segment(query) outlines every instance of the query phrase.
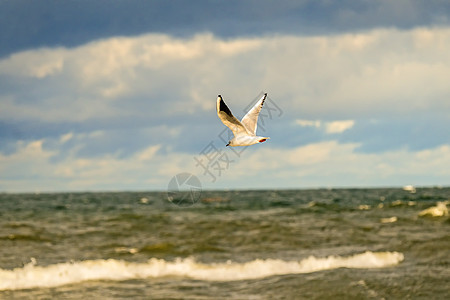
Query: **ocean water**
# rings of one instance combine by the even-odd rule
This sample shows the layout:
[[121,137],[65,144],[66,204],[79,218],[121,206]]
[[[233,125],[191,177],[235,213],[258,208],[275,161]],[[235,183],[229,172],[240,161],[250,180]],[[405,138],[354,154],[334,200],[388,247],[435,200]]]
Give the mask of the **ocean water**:
[[0,194],[0,299],[311,299],[450,299],[450,220],[447,207],[450,199],[450,188],[419,188],[415,190],[387,189],[341,189],[238,191],[204,191],[193,206],[178,206],[168,201],[166,193],[146,192],[100,193],[11,194]]

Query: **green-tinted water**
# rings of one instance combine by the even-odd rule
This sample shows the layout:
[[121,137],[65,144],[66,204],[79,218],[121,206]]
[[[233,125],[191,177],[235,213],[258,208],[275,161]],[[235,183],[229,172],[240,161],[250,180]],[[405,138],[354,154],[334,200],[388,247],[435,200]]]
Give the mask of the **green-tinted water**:
[[[179,207],[167,201],[165,193],[87,193],[65,194],[0,194],[0,298],[108,298],[123,297],[217,299],[269,299],[276,298],[359,299],[363,298],[386,299],[443,299],[450,295],[450,223],[445,204],[450,198],[450,188],[428,188],[412,193],[398,189],[364,189],[204,192],[197,203],[188,207]],[[418,216],[422,211],[435,205],[434,215]]]

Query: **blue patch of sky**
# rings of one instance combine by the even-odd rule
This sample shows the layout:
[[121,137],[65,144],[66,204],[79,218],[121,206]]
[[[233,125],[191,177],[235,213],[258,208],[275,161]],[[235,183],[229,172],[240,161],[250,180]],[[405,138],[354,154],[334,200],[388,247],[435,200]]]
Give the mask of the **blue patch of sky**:
[[378,153],[393,150],[406,149],[412,151],[419,151],[440,146],[446,144],[450,141],[450,131],[445,129],[450,127],[450,122],[447,118],[432,117],[414,118],[400,118],[379,120],[375,121],[363,120],[358,120],[353,128],[339,135],[339,141],[345,143],[362,143],[355,151],[366,153]]

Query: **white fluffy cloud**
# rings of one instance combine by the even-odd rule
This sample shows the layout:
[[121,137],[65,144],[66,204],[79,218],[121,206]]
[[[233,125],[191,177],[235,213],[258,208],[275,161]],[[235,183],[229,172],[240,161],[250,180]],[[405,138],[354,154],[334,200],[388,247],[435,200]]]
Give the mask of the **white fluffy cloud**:
[[326,132],[329,133],[341,133],[353,127],[355,123],[353,120],[347,120],[343,121],[336,121],[330,122],[326,124]]
[[324,128],[325,132],[329,134],[337,133],[341,133],[347,130],[352,128],[354,126],[355,122],[354,120],[345,120],[328,122],[324,122],[317,120],[305,120],[299,119],[294,122],[298,125],[305,127]]
[[235,104],[242,99],[251,99],[261,90],[268,91],[274,99],[289,107],[292,114],[301,113],[311,116],[329,117],[338,114],[340,118],[347,118],[353,114],[366,115],[417,113],[430,110],[448,110],[450,105],[446,98],[450,93],[448,82],[450,72],[450,28],[420,28],[408,31],[384,30],[329,36],[272,36],[226,40],[219,39],[209,34],[198,35],[188,39],[179,39],[159,34],[151,34],[135,37],[112,38],[94,42],[72,49],[61,48],[33,50],[18,53],[0,61],[0,75],[15,80],[18,88],[24,89],[21,93],[1,93],[1,118],[30,118],[48,121],[73,120],[79,121],[91,118],[142,115],[142,108],[149,110],[151,106],[143,104],[144,100],[154,106],[165,108],[167,116],[213,108],[213,99],[217,93],[226,93]]
[[[290,149],[270,148],[261,149],[252,153],[244,153],[242,157],[229,166],[229,170],[223,170],[221,176],[213,183],[209,175],[203,175],[200,169],[196,169],[205,186],[209,188],[242,186],[243,177],[246,185],[242,188],[271,188],[320,187],[339,186],[356,187],[379,186],[428,185],[446,185],[450,178],[450,172],[447,167],[450,163],[450,144],[427,150],[414,152],[403,149],[390,151],[379,154],[355,153],[358,144],[340,144],[335,141],[328,141],[311,144]],[[214,174],[218,175],[217,170]]]
[[[130,157],[122,158],[117,154],[108,154],[101,157],[89,158],[81,158],[74,155],[77,149],[70,149],[63,158],[53,162],[52,158],[58,155],[60,150],[49,150],[42,146],[44,141],[39,140],[26,143],[20,141],[17,146],[17,152],[11,155],[0,154],[0,190],[11,192],[23,191],[36,192],[74,190],[74,191],[97,190],[146,189],[154,190],[162,188],[168,181],[172,175],[182,171],[188,164],[190,156],[182,153],[164,155],[158,153],[162,145],[151,145]],[[67,134],[62,136],[59,142],[61,144],[66,142],[71,134]]]
[[194,156],[186,153],[159,151],[162,145],[152,145],[130,157],[122,158],[116,155],[106,155],[100,158],[80,158],[70,155],[57,162],[52,162],[51,158],[57,152],[43,149],[43,141],[34,141],[29,143],[21,143],[17,152],[10,156],[0,155],[0,169],[2,176],[0,180],[0,189],[6,191],[113,190],[131,189],[148,190],[165,190],[171,177],[182,172],[189,172],[198,176],[204,188],[210,189],[237,188],[277,188],[348,186],[354,187],[363,186],[394,186],[411,184],[416,185],[446,185],[450,179],[450,144],[426,150],[413,152],[405,150],[398,150],[377,154],[355,153],[356,144],[340,144],[335,141],[320,142],[290,149],[261,147],[243,153],[239,159],[227,147],[224,151],[234,161],[219,174],[212,166],[210,170],[216,177],[215,181],[200,168],[195,166]]
[[[402,31],[391,29],[327,36],[307,36],[279,35],[248,38],[221,39],[207,33],[183,39],[161,34],[150,34],[134,37],[112,38],[96,41],[74,48],[53,48],[24,51],[0,60],[0,118],[7,123],[32,122],[36,124],[51,124],[56,128],[65,122],[83,127],[84,134],[71,129],[61,132],[58,139],[53,138],[51,151],[42,145],[51,139],[42,134],[42,138],[15,141],[16,153],[0,154],[1,190],[32,190],[136,188],[162,189],[170,178],[178,172],[195,170],[192,155],[179,149],[173,150],[175,140],[195,141],[202,132],[197,122],[214,118],[215,96],[221,93],[235,114],[263,89],[284,110],[284,124],[296,124],[297,128],[314,127],[326,133],[325,140],[283,148],[274,136],[264,147],[255,147],[212,187],[242,187],[242,179],[265,173],[277,176],[261,175],[266,180],[254,181],[255,188],[278,182],[279,186],[374,185],[400,185],[403,178],[413,184],[444,183],[449,181],[449,173],[443,166],[450,166],[448,140],[439,140],[429,150],[415,151],[404,149],[375,154],[354,153],[360,142],[342,143],[330,139],[357,127],[360,119],[395,118],[406,115],[413,120],[439,117],[447,120],[450,115],[450,84],[450,28],[436,27]],[[116,128],[140,126],[154,139],[125,155],[113,149],[95,158],[77,155],[83,146],[80,134],[88,135],[91,142],[112,134],[104,120]]]

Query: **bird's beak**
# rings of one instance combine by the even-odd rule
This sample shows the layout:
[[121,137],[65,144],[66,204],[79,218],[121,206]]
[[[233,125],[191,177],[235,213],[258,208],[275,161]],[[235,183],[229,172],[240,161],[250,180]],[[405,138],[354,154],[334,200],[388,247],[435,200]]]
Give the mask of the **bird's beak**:
[[229,144],[230,143],[226,144],[226,147],[230,146],[229,145]]

